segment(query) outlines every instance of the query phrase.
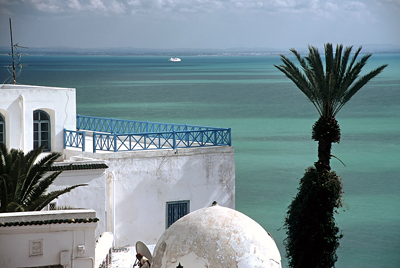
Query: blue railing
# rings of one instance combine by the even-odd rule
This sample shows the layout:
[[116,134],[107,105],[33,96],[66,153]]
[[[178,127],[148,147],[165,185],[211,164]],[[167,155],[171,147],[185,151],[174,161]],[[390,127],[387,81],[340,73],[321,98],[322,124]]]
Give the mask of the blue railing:
[[120,151],[144,150],[153,149],[171,149],[193,147],[216,146],[226,145],[231,146],[231,128],[220,128],[195,126],[184,124],[171,124],[142,121],[124,120],[109,118],[92,117],[77,115],[77,131],[64,130],[64,148],[68,147],[77,147],[85,150],[85,130],[93,131],[93,153],[98,150],[119,152]]
[[67,146],[71,147],[82,148],[82,151],[85,151],[85,131],[73,131],[64,129],[64,150]]
[[144,121],[124,120],[122,119],[106,118],[85,116],[77,115],[77,130],[86,130],[102,132],[114,134],[142,133],[157,132],[187,131],[204,130],[213,129],[217,129],[213,127],[196,126],[184,124],[173,124]]

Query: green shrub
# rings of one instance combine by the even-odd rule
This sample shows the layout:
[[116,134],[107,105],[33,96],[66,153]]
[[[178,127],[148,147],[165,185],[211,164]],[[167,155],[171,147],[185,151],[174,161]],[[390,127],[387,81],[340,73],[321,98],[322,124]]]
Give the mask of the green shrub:
[[287,237],[284,241],[289,261],[289,266],[295,268],[322,268],[333,267],[337,259],[336,250],[339,245],[339,240],[342,236],[339,231],[334,218],[334,214],[342,205],[342,183],[340,178],[334,171],[326,171],[321,174],[313,167],[309,167],[301,180],[298,193],[289,207],[285,221],[285,226]]

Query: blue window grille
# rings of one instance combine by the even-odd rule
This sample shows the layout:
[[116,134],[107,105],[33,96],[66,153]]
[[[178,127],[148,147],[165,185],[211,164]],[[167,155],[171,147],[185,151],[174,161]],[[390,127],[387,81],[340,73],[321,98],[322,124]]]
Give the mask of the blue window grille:
[[43,152],[44,151],[50,151],[51,149],[51,145],[50,141],[51,136],[50,129],[50,116],[45,112],[41,110],[36,110],[33,114],[33,143],[34,141],[33,148],[35,149],[41,147],[39,146],[44,146]]
[[3,115],[1,113],[0,115],[0,143],[5,143],[5,120]]
[[186,201],[181,201],[167,202],[166,213],[166,228],[168,228],[176,221],[182,217],[189,213],[190,207],[190,201],[188,200],[184,200]]

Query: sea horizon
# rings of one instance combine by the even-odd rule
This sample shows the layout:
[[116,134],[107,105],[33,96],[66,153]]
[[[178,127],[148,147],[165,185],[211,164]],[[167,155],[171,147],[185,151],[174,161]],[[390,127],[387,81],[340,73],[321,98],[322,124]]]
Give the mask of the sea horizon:
[[[293,47],[243,47],[219,48],[148,48],[126,47],[91,47],[86,48],[78,47],[61,46],[35,47],[22,46],[20,47],[15,47],[14,52],[26,56],[32,55],[33,56],[120,56],[203,56],[260,56],[286,54],[292,54],[289,50]],[[357,49],[360,45],[363,48],[361,52],[363,54],[367,53],[376,54],[387,54],[400,53],[400,45],[386,44],[357,44],[352,47]],[[11,53],[11,46],[0,46],[0,54],[4,54],[6,55]],[[300,47],[294,47],[298,51],[303,54],[308,52],[308,46],[304,46]],[[323,47],[318,48],[323,52]],[[343,44],[344,46],[348,46],[348,44]]]

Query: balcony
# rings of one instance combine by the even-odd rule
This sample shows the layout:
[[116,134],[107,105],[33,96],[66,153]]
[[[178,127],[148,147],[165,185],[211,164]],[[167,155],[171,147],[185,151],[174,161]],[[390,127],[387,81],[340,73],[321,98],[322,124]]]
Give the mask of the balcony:
[[103,151],[114,152],[142,150],[173,149],[195,147],[220,146],[231,146],[231,129],[188,125],[189,124],[172,124],[143,121],[126,120],[85,116],[77,115],[77,130],[70,130],[64,129],[64,150],[68,147],[78,148],[85,152],[88,149],[94,153]]

